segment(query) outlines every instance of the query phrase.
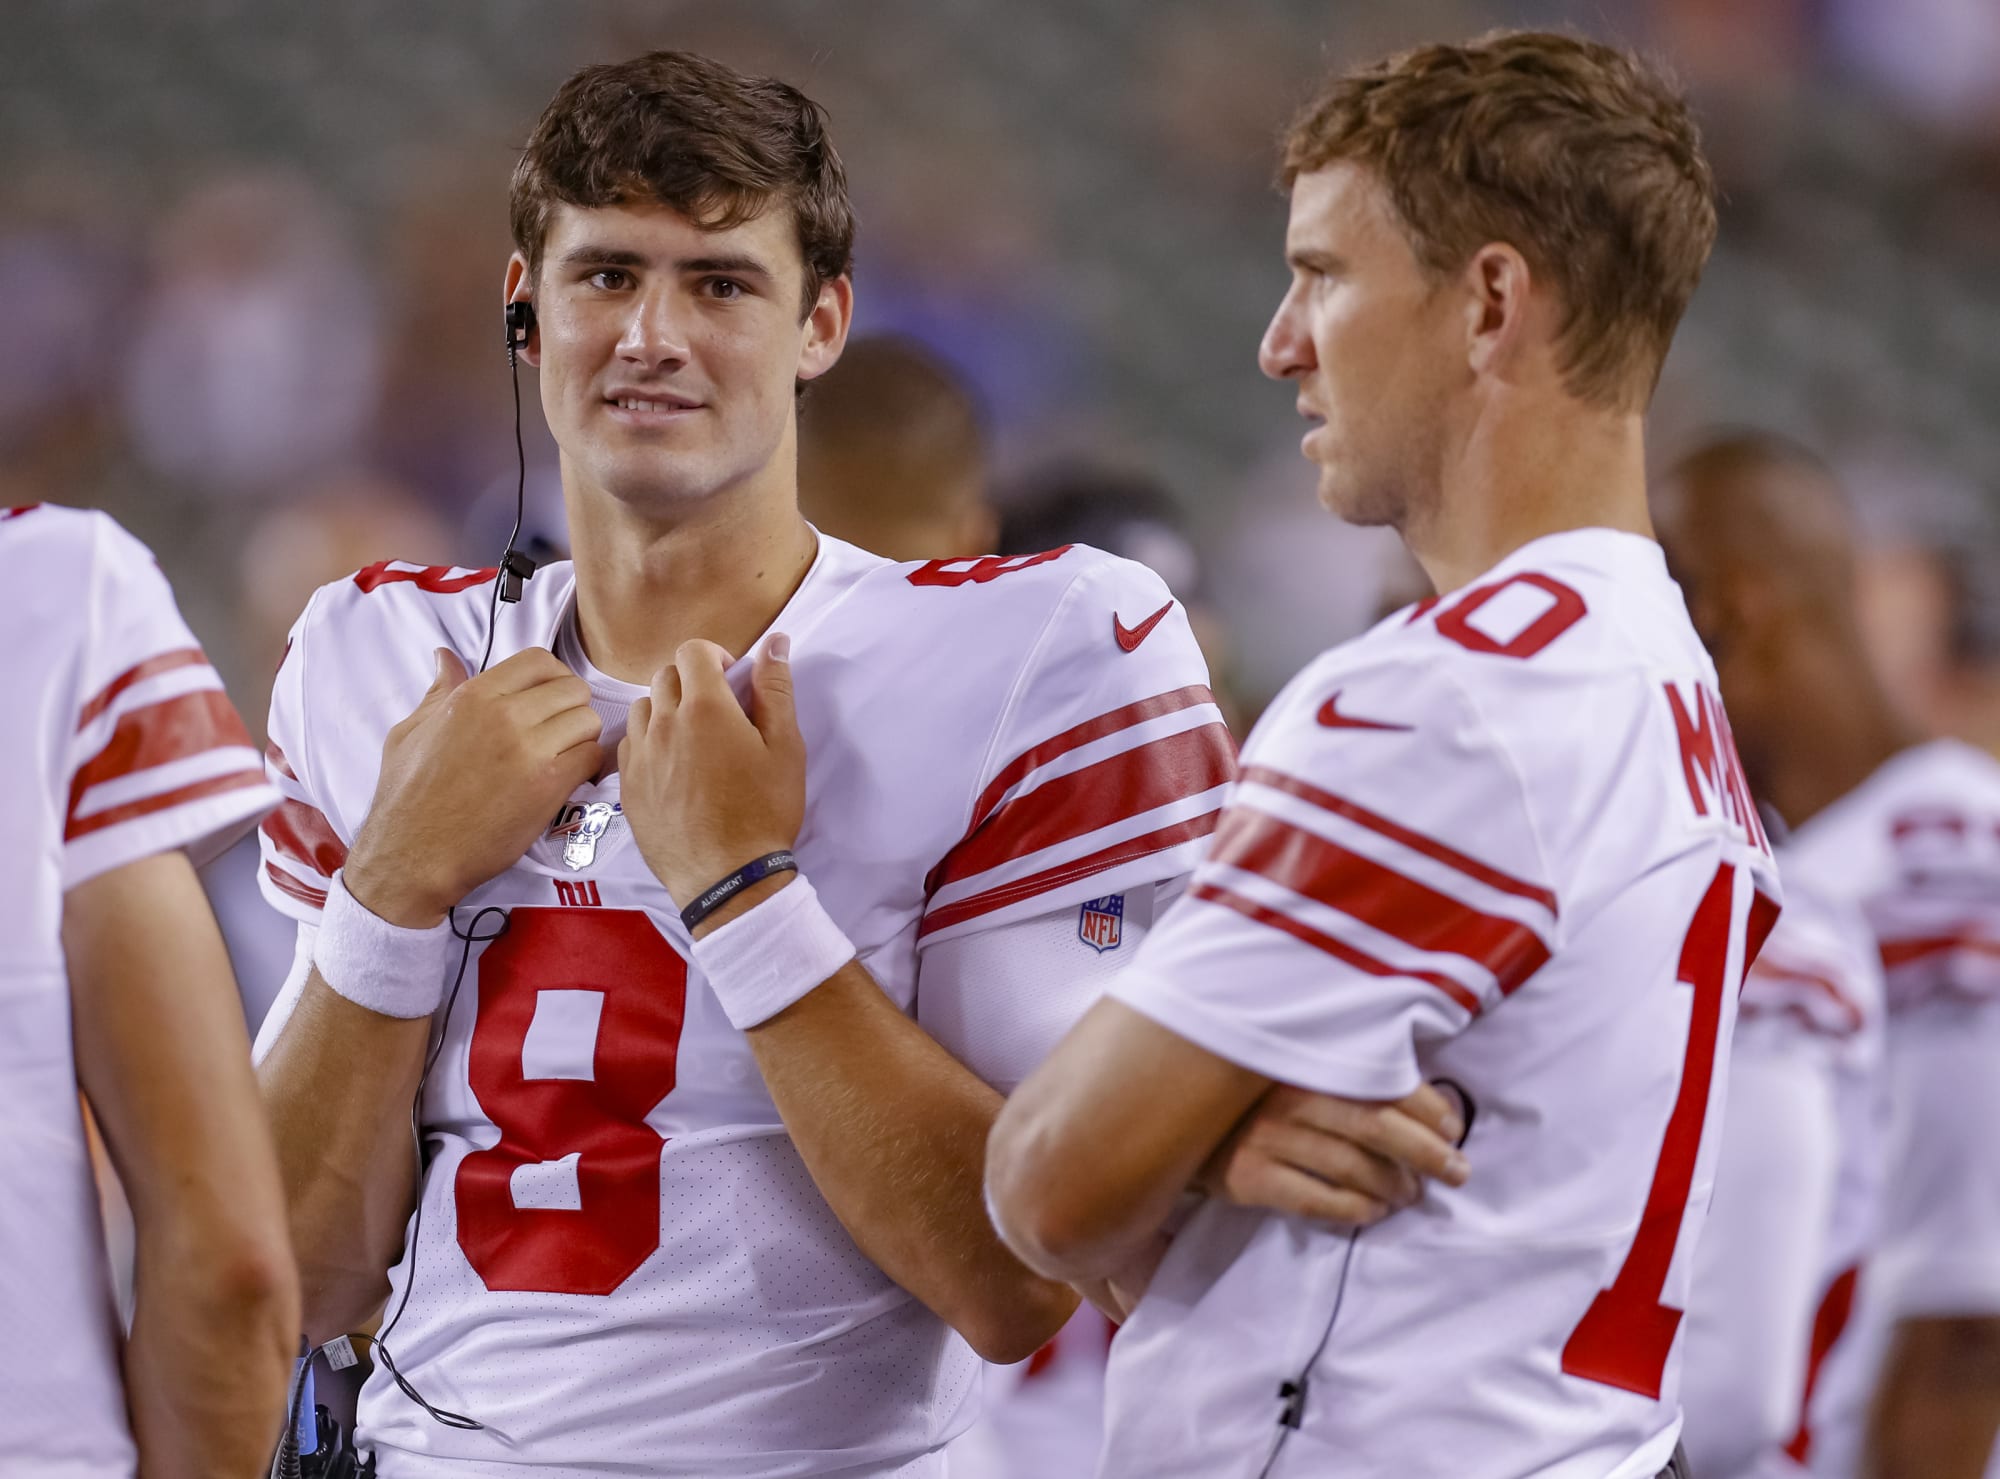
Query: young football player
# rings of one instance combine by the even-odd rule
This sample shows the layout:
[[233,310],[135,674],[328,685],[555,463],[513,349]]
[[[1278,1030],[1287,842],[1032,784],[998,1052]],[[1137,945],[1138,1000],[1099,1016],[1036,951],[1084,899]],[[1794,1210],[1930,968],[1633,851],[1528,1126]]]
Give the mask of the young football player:
[[[270,766],[287,800],[264,828],[266,893],[300,924],[297,963],[258,1041],[316,1342],[355,1328],[394,1291],[359,1420],[382,1476],[485,1474],[511,1463],[563,1474],[932,1475],[976,1408],[978,1358],[1025,1358],[1069,1317],[1077,1292],[1029,1271],[999,1243],[980,1202],[985,1136],[1002,1099],[1129,957],[1213,828],[1235,759],[1181,605],[1153,573],[1082,547],[899,565],[815,532],[797,510],[797,391],[833,365],[849,331],[851,214],[822,111],[792,87],[666,51],[577,73],[542,115],[515,172],[505,303],[559,449],[574,561],[548,565],[506,603],[491,570],[382,563],[319,591],[299,621],[272,700]],[[1410,1163],[1384,1176],[1402,1190],[1450,1154],[1421,1095],[1401,1110],[1352,1105],[1349,1139]],[[1244,1195],[1274,1157],[1248,1146],[1219,1190]],[[421,1162],[412,1176],[411,1105],[420,1085]]]
[[1504,33],[1463,46],[1428,46],[1333,79],[1291,129],[1284,155],[1291,285],[1263,339],[1262,367],[1295,387],[1323,503],[1345,519],[1395,526],[1438,592],[1308,666],[1266,713],[1244,749],[1242,777],[1187,895],[998,1119],[989,1153],[988,1196],[1008,1243],[1050,1277],[1099,1278],[1155,1248],[1189,1174],[1271,1082],[1354,1096],[1397,1096],[1426,1078],[1453,1080],[1465,1102],[1471,1175],[1373,1227],[1344,1233],[1278,1214],[1208,1203],[1181,1224],[1111,1355],[1104,1476],[1367,1475],[1648,1479],[1677,1465],[1679,1327],[1715,1160],[1715,1125],[1739,983],[1778,912],[1776,871],[1728,736],[1714,675],[1651,532],[1644,480],[1643,411],[1715,233],[1710,175],[1684,102],[1629,55],[1567,36]]

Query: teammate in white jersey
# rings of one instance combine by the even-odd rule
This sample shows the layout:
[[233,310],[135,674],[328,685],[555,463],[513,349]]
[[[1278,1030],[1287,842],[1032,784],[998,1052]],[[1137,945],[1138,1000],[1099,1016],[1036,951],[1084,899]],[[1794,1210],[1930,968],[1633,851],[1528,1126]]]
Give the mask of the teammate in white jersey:
[[[0,642],[11,705],[0,723],[0,766],[11,779],[0,797],[0,898],[7,908],[0,941],[0,1302],[9,1326],[0,1350],[0,1473],[74,1479],[195,1473],[240,1479],[263,1471],[296,1337],[297,1299],[271,1145],[245,1063],[246,1042],[227,956],[193,869],[276,804],[244,727],[183,621],[149,552],[105,515],[46,505],[0,510]],[[137,1306],[130,1338],[120,1339],[78,1091],[85,1096],[134,1210]]]
[[1429,1077],[1451,1080],[1467,1100],[1469,1179],[1350,1235],[1239,1208],[1203,1206],[1179,1227],[1111,1356],[1103,1476],[1652,1477],[1675,1458],[1681,1317],[1716,1156],[1716,1127],[1738,985],[1777,913],[1776,871],[1735,758],[1712,671],[1650,532],[1644,481],[1642,410],[1713,236],[1710,180],[1683,103],[1625,54],[1568,37],[1509,35],[1415,51],[1333,81],[1293,128],[1286,153],[1293,283],[1265,336],[1262,367],[1296,385],[1324,503],[1347,519],[1395,525],[1440,592],[1313,663],[1284,691],[1244,746],[1243,777],[1191,888],[1097,1005],[1002,1110],[989,1150],[988,1199],[1011,1246],[1051,1276],[1100,1277],[1156,1245],[1187,1175],[1269,1082],[1388,1098]]
[[[1972,1479],[1986,1471],[2000,1418],[2000,1166],[1984,1130],[2000,1110],[1991,1064],[2000,1042],[2000,761],[1952,740],[1926,743],[1893,708],[1870,666],[1854,614],[1855,529],[1830,472],[1808,452],[1776,438],[1745,436],[1720,441],[1688,457],[1672,481],[1672,551],[1700,630],[1710,639],[1753,783],[1794,831],[1782,855],[1788,886],[1864,918],[1887,985],[1887,1042],[1879,1092],[1888,1112],[1879,1128],[1880,1207],[1868,1205],[1866,1168],[1845,1178],[1823,1233],[1832,1250],[1821,1262],[1794,1248],[1827,1290],[1819,1314],[1795,1332],[1798,1358],[1827,1363],[1790,1450],[1794,1463],[1826,1476],[1879,1475]],[[1841,1158],[1868,1157],[1868,1131],[1849,1110],[1838,1124]],[[1783,1124],[1731,1119],[1731,1138],[1788,1139]],[[1748,1359],[1712,1380],[1765,1386],[1772,1375]],[[1788,949],[1789,912],[1772,951]],[[1766,1144],[1767,1157],[1800,1159]]]
[[[413,1390],[478,1427],[437,1423],[378,1367],[361,1396],[360,1433],[385,1476],[448,1474],[933,1475],[976,1404],[977,1357],[1026,1357],[1064,1321],[1077,1294],[1024,1268],[998,1241],[980,1205],[984,1137],[1001,1100],[1129,955],[1213,826],[1235,759],[1181,607],[1149,571],[1084,548],[900,566],[814,532],[796,511],[794,386],[831,366],[847,333],[851,217],[819,109],[792,89],[679,53],[579,72],[550,104],[516,172],[508,302],[534,305],[524,343],[561,456],[574,560],[535,573],[518,604],[497,603],[494,571],[380,564],[320,591],[299,623],[273,695],[270,766],[288,800],[264,828],[266,893],[300,923],[299,959],[259,1041],[317,1343],[354,1328],[394,1289],[382,1343]],[[413,1189],[407,1123],[434,1025],[439,1046],[418,1106],[426,1159]],[[705,917],[683,917],[705,894],[728,899]]]

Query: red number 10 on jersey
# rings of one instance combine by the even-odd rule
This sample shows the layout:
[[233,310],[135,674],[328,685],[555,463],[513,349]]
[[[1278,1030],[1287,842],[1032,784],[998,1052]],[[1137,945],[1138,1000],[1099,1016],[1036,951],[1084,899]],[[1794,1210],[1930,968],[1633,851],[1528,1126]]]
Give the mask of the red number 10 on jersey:
[[[1565,1373],[1658,1399],[1682,1311],[1660,1302],[1688,1204],[1706,1119],[1728,982],[1728,955],[1735,936],[1735,865],[1721,863],[1696,911],[1683,944],[1676,980],[1693,989],[1694,999],[1680,1087],[1667,1127],[1636,1237],[1611,1286],[1600,1291],[1565,1345],[1561,1364]],[[1741,936],[1744,942],[1738,987],[1778,917],[1777,905],[1753,890]]]

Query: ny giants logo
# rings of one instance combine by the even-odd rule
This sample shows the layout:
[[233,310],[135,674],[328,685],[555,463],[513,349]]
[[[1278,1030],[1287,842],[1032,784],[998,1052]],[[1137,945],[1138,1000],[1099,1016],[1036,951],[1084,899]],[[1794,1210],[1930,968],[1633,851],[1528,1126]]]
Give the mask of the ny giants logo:
[[559,905],[573,907],[602,907],[602,901],[597,883],[592,880],[578,880],[574,881],[557,879],[552,881]]
[[1684,701],[1679,687],[1671,681],[1663,684],[1674,723],[1685,782],[1697,816],[1708,816],[1713,811],[1741,831],[1748,841],[1768,855],[1770,849],[1745,776],[1722,703],[1706,685],[1695,684],[1692,704]]

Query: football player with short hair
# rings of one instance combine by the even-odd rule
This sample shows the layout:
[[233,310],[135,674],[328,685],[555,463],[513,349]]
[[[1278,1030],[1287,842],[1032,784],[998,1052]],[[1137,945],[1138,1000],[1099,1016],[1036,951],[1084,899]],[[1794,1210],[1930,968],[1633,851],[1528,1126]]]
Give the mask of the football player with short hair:
[[1335,1094],[1396,1096],[1426,1078],[1452,1080],[1464,1098],[1470,1174],[1373,1227],[1345,1232],[1211,1203],[1180,1224],[1111,1355],[1103,1476],[1535,1474],[1550,1479],[1644,1479],[1677,1468],[1679,1329],[1712,1172],[1737,987],[1778,912],[1777,873],[1734,754],[1713,673],[1651,532],[1644,475],[1643,411],[1715,233],[1711,179],[1684,101],[1627,54],[1570,37],[1516,33],[1409,52],[1333,79],[1292,127],[1284,155],[1291,285],[1263,339],[1262,368],[1295,386],[1323,503],[1343,518],[1395,526],[1439,592],[1310,664],[1272,705],[1244,747],[1241,778],[1190,889],[1092,1010],[1002,1110],[989,1149],[988,1198],[1008,1243],[1050,1277],[1097,1278],[1155,1249],[1189,1175],[1272,1082]]
[[[796,505],[797,388],[832,367],[849,332],[851,215],[822,110],[787,84],[663,51],[576,73],[543,113],[515,172],[505,301],[559,450],[574,560],[535,573],[516,604],[497,599],[496,571],[380,563],[319,591],[298,623],[273,695],[269,765],[287,801],[263,828],[266,895],[300,924],[296,965],[258,1040],[316,1342],[353,1328],[395,1292],[358,1422],[385,1479],[492,1472],[509,1463],[565,1474],[933,1476],[976,1409],[978,1358],[1021,1359],[1065,1321],[1077,1293],[1024,1267],[997,1239],[980,1201],[985,1138],[1002,1100],[1128,958],[1212,831],[1235,759],[1181,605],[1150,571],[1086,548],[896,564],[814,531]],[[1402,1109],[1347,1105],[1344,1135],[1426,1169],[1450,1153],[1422,1096]],[[1249,1182],[1277,1159],[1251,1149],[1228,1161]],[[420,1085],[421,1160],[413,1177],[409,1114]]]
[[[0,1300],[10,1326],[0,1354],[0,1473],[127,1479],[136,1472],[252,1479],[268,1460],[297,1337],[298,1293],[271,1139],[259,1108],[231,964],[194,870],[278,803],[246,731],[148,551],[104,514],[41,504],[0,511],[0,637],[10,702],[0,725],[0,759],[10,780],[0,796],[0,898],[8,909],[0,946]],[[80,1091],[132,1207],[136,1258],[133,1324],[121,1344]]]
[[[1672,551],[1698,627],[1711,644],[1751,779],[1792,831],[1781,853],[1788,887],[1862,917],[1886,992],[1886,1036],[1874,1095],[1885,1109],[1878,1148],[1869,1144],[1869,1102],[1840,1116],[1838,1153],[1863,1164],[1835,1189],[1823,1258],[1796,1257],[1815,1277],[1819,1309],[1796,1313],[1794,1371],[1827,1362],[1806,1416],[1787,1437],[1789,1460],[1817,1474],[1976,1479],[1987,1471],[2000,1421],[2000,1166],[1983,1129],[2000,1110],[2000,963],[2000,761],[1962,741],[1926,738],[1892,704],[1870,664],[1856,616],[1856,531],[1834,475],[1809,451],[1770,435],[1720,438],[1682,461],[1671,481]],[[1784,1136],[1783,1125],[1745,1119],[1741,1136]],[[1881,1005],[1850,988],[1841,996],[1865,1018]],[[1746,1013],[1768,989],[1754,975],[1744,991]],[[1839,1007],[1817,1019],[1820,1032],[1841,1027]],[[1772,943],[1790,954],[1789,918]],[[1738,1387],[1771,1379],[1743,1369]],[[1796,1147],[1787,1159],[1795,1175],[1806,1158]],[[1867,1162],[1879,1154],[1879,1186]]]

